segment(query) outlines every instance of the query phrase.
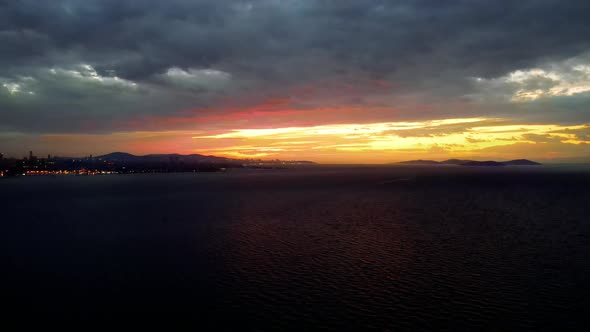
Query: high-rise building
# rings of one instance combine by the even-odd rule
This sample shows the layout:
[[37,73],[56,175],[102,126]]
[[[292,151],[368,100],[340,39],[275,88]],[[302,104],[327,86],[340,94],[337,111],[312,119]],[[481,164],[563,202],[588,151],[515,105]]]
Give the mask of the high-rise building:
[[29,160],[32,160],[33,158],[33,152],[31,151],[29,151]]
[[1,152],[0,154],[0,160],[4,159],[3,158],[3,154]]

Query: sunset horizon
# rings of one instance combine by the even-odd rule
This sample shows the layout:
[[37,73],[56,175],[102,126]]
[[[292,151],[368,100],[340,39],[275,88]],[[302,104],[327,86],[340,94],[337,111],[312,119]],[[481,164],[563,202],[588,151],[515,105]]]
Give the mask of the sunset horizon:
[[0,252],[4,260],[0,288],[5,306],[2,323],[22,329],[30,323],[61,326],[154,326],[210,331],[586,331],[590,298],[590,221],[590,0],[0,0]]
[[[34,150],[38,154],[71,157],[95,156],[119,151],[137,155],[160,154],[195,154],[210,155],[235,159],[290,160],[302,159],[324,164],[381,164],[416,159],[463,159],[486,160],[491,159],[506,160],[522,158],[561,163],[565,162],[584,163],[590,162],[590,155],[586,154],[588,146],[582,133],[590,130],[590,125],[526,124],[516,124],[508,119],[468,118],[434,120],[368,123],[342,123],[311,126],[304,126],[203,130],[114,132],[107,135],[95,134],[40,134],[37,144],[18,144],[20,149],[4,152],[5,157],[19,158]],[[238,140],[240,145],[230,145]]]
[[[3,55],[0,76],[0,109],[3,116],[0,125],[1,154],[17,156],[28,150],[65,155],[126,151],[138,154],[157,153],[204,153],[235,158],[308,159],[322,163],[355,163],[359,160],[376,163],[419,158],[449,158],[472,157],[509,159],[527,152],[527,158],[547,160],[590,160],[590,47],[585,38],[587,27],[579,17],[578,5],[552,6],[546,3],[532,5],[454,4],[445,7],[414,3],[388,4],[382,1],[334,3],[329,2],[260,0],[194,4],[176,0],[171,7],[126,4],[119,13],[105,2],[45,4],[33,11],[24,3],[4,6],[5,22],[0,38],[11,49]],[[561,11],[558,30],[534,23],[536,17],[552,17],[554,10]],[[33,52],[27,45],[36,45]]]
[[528,124],[519,124],[507,119],[474,118],[457,118],[433,120],[367,123],[342,123],[307,126],[223,129],[193,131],[187,130],[114,132],[107,134],[43,134],[31,140],[36,142],[18,140],[15,148],[3,150],[4,156],[18,158],[32,150],[41,155],[48,154],[75,157],[104,154],[119,151],[140,155],[153,154],[200,154],[239,159],[304,159],[319,163],[350,164],[378,164],[415,159],[500,159],[505,160],[522,158],[542,160],[546,162],[590,162],[590,155],[586,154],[589,145],[586,141],[585,132],[590,130],[590,125]]

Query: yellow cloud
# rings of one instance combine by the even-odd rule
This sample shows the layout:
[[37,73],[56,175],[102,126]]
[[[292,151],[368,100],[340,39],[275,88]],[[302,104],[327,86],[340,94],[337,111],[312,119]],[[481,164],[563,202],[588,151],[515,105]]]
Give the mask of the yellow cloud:
[[[365,163],[395,161],[427,155],[431,158],[472,156],[479,151],[485,158],[485,149],[522,143],[533,144],[543,143],[531,140],[531,134],[549,138],[561,145],[582,144],[590,143],[575,135],[576,130],[588,129],[589,125],[580,125],[566,126],[550,124],[511,124],[508,120],[481,118],[458,118],[415,122],[386,122],[363,124],[343,124],[265,129],[236,129],[214,135],[196,136],[192,138],[207,149],[197,149],[195,152],[222,155],[230,157],[246,156],[255,158],[259,157],[308,159],[320,162],[354,162]],[[522,156],[532,158],[536,156]]]

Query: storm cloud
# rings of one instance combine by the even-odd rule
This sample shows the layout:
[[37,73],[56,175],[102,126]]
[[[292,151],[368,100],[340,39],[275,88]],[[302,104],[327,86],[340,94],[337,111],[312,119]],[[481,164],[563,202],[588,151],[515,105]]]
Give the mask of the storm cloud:
[[[264,104],[269,117],[286,109],[305,110],[345,107],[369,109],[363,119],[353,118],[356,122],[429,120],[462,117],[510,118],[522,122],[532,121],[571,124],[590,122],[590,45],[589,2],[582,0],[475,1],[293,0],[254,0],[250,1],[208,0],[177,0],[161,1],[101,0],[9,1],[0,1],[0,132],[30,134],[107,133],[131,130],[201,130],[221,125],[198,120],[204,118],[217,118]],[[345,123],[351,119],[344,113],[340,119],[318,117],[315,121]],[[152,123],[172,118],[187,121],[162,121],[158,129]],[[269,119],[267,125],[280,125],[277,120]],[[286,100],[277,105],[268,100]]]

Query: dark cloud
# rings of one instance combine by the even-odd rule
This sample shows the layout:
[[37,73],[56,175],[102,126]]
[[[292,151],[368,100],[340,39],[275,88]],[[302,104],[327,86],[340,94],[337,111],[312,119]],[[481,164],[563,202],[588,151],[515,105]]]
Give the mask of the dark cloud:
[[590,125],[585,126],[585,127],[577,129],[567,129],[560,131],[555,131],[555,133],[574,135],[575,139],[582,141],[585,141],[590,144]]
[[[145,115],[167,117],[188,109],[206,109],[210,112],[224,112],[217,105],[229,98],[253,101],[273,97],[289,97],[307,105],[328,105],[334,101],[368,106],[372,103],[404,110],[396,115],[402,118],[416,118],[516,114],[520,117],[541,117],[539,112],[559,121],[584,121],[590,118],[587,110],[569,112],[582,106],[567,97],[539,106],[539,111],[521,111],[521,107],[502,103],[517,87],[506,83],[497,89],[503,93],[474,100],[474,107],[462,110],[452,108],[457,101],[481,93],[472,78],[492,80],[502,77],[513,71],[562,62],[590,50],[590,24],[586,21],[590,6],[588,1],[529,0],[525,1],[448,1],[426,0],[411,1],[295,0],[263,0],[241,1],[215,0],[177,0],[159,1],[94,0],[16,1],[0,1],[0,130],[40,132],[108,131],[123,130],[121,122]],[[293,95],[293,89],[326,81],[345,82],[359,86],[369,86],[376,80],[389,82],[390,88],[364,92],[347,99],[328,89],[320,89],[313,97]],[[539,77],[527,81],[526,89],[551,89],[556,83],[551,78]],[[409,99],[438,105],[442,110],[434,114],[417,110]],[[74,73],[85,63],[98,75],[94,78]],[[503,105],[502,110],[490,111],[490,105]],[[557,108],[558,116],[547,108]]]

